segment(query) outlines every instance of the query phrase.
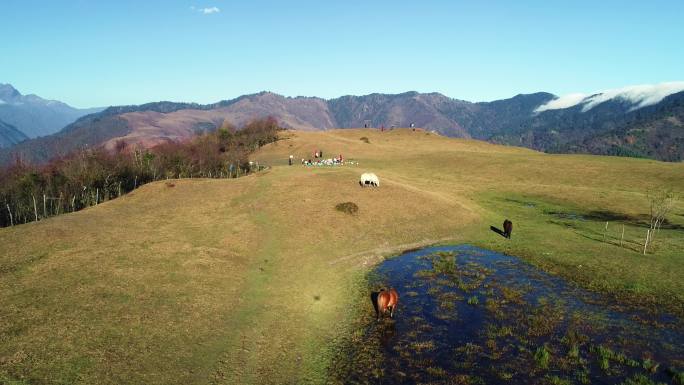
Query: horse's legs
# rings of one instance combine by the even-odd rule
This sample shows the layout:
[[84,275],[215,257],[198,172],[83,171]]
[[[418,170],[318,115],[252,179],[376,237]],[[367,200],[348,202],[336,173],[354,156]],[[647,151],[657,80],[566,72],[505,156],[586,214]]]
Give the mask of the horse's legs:
[[389,306],[390,312],[390,318],[393,318],[394,307],[396,306],[391,306],[390,308]]

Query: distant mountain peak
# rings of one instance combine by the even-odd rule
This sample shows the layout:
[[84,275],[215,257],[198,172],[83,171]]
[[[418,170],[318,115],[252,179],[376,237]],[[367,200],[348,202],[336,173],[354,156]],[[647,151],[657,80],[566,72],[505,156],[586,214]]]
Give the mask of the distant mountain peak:
[[8,84],[0,83],[0,97],[4,102],[9,103],[16,99],[21,97],[22,96],[20,92],[14,88],[11,84]]
[[78,109],[56,100],[48,100],[34,94],[23,95],[10,84],[0,83],[0,120],[31,138],[52,134],[84,115],[102,110],[98,108],[92,109]]

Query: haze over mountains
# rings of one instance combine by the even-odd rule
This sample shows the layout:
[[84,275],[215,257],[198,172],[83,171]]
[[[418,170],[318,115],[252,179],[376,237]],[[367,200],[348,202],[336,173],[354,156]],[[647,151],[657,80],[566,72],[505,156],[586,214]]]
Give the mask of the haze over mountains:
[[[44,99],[36,95],[23,95],[11,85],[0,83],[0,132],[0,147],[8,147],[28,138],[33,138],[52,134],[60,130],[80,117],[92,113],[101,111],[103,108],[78,109],[58,101]],[[14,131],[20,131],[20,136]]]
[[17,129],[13,126],[6,123],[0,121],[0,148],[6,147],[10,147],[15,144],[28,139],[28,137],[22,132]]
[[166,141],[184,140],[199,132],[213,130],[227,123],[239,126],[252,119],[273,115],[283,127],[302,130],[324,130],[333,128],[370,127],[407,127],[411,124],[449,136],[479,139],[497,143],[523,146],[547,152],[584,153],[647,157],[668,161],[684,160],[684,81],[660,84],[625,87],[592,95],[576,94],[559,97],[549,93],[520,94],[508,99],[475,103],[451,98],[438,93],[373,94],[362,96],[345,96],[329,100],[313,97],[285,97],[267,91],[209,105],[186,103],[160,102],[136,106],[111,107],[97,113],[82,117],[56,134],[23,142],[10,149],[0,150],[0,162],[5,163],[15,154],[28,161],[40,162],[86,145],[112,147],[118,142],[147,147]]

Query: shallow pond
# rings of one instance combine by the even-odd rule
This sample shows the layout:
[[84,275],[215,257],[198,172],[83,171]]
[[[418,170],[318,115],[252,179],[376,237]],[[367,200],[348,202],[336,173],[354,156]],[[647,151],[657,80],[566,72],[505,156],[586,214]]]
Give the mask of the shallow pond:
[[603,298],[544,272],[517,258],[466,245],[428,248],[409,252],[385,261],[377,267],[371,278],[371,290],[394,286],[401,296],[395,318],[376,321],[370,298],[367,303],[369,313],[361,322],[362,327],[353,337],[348,350],[334,369],[337,377],[348,383],[409,384],[420,383],[475,384],[680,384],[684,377],[684,325],[674,317],[656,316],[609,303]]

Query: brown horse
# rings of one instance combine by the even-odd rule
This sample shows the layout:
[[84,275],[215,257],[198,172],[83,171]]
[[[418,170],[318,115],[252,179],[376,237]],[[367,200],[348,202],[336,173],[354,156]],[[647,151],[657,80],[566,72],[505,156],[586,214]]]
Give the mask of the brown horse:
[[507,219],[503,222],[504,231],[504,235],[505,237],[510,239],[511,237],[512,229],[513,225],[511,221]]
[[377,297],[377,320],[379,321],[382,315],[386,313],[389,309],[391,319],[398,303],[399,296],[397,292],[393,287],[388,290],[381,289]]

